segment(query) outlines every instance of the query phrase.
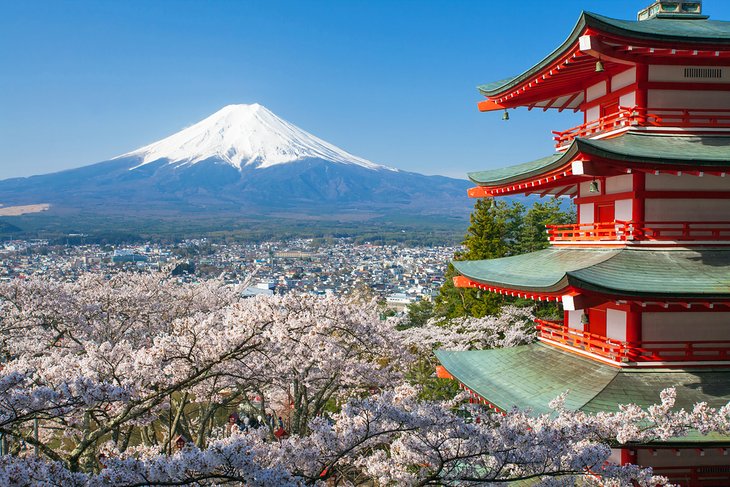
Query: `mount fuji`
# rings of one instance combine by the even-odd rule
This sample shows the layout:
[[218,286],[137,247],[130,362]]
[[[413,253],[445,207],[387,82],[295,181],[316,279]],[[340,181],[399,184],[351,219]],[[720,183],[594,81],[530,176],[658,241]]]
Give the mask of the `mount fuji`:
[[165,217],[196,215],[260,216],[273,215],[284,218],[334,219],[341,215],[361,214],[364,219],[385,215],[438,215],[465,216],[471,206],[464,191],[470,186],[467,181],[438,176],[427,176],[374,163],[345,151],[278,117],[261,104],[226,106],[205,119],[166,138],[103,162],[51,174],[0,181],[0,204],[5,206],[48,205],[47,214],[83,214]]

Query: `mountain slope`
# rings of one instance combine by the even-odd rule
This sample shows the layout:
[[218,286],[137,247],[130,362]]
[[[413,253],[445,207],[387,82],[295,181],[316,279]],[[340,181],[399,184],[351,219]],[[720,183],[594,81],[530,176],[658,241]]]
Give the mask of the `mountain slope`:
[[320,159],[332,162],[356,165],[371,169],[391,169],[360,158],[324,141],[280,118],[260,104],[245,105],[229,105],[203,120],[169,137],[121,156],[118,158],[139,157],[142,165],[165,158],[169,164],[188,165],[211,159],[226,162],[239,169],[248,165],[263,168],[305,159]]
[[467,181],[437,176],[427,176],[386,167],[353,155],[279,118],[262,105],[229,105],[205,119],[169,137],[104,162],[52,174],[0,181],[0,203],[8,205],[51,203],[49,212],[133,215],[184,216],[189,214],[264,215],[320,215],[330,218],[339,214],[358,212],[379,215],[466,215],[472,204],[466,197]]

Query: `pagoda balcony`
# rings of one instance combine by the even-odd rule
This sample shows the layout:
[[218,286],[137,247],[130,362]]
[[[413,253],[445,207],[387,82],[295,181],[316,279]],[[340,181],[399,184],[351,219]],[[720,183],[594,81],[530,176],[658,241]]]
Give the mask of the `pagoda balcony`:
[[633,127],[672,128],[685,129],[703,129],[707,130],[730,129],[730,110],[724,109],[703,109],[620,107],[617,112],[604,116],[596,120],[590,121],[564,131],[553,131],[555,146],[558,151],[563,151],[567,149],[575,138],[599,138],[606,137],[623,132]]
[[600,357],[616,364],[636,363],[640,364],[661,363],[714,362],[730,362],[730,340],[676,341],[650,341],[630,342],[622,341],[568,327],[560,323],[536,319],[539,340],[557,345],[563,348],[572,349],[578,352]]
[[549,241],[553,243],[571,242],[578,243],[588,243],[605,241],[622,242],[730,242],[730,222],[648,222],[614,221],[612,222],[601,222],[546,226]]

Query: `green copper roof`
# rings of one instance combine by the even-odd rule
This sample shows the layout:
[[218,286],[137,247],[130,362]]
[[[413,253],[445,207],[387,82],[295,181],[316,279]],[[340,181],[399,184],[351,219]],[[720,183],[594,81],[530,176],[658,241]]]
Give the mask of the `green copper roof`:
[[511,289],[535,292],[557,292],[569,285],[578,288],[623,297],[692,298],[702,299],[727,298],[730,294],[730,250],[666,250],[618,249],[551,248],[537,252],[498,259],[472,261],[454,261],[453,265],[460,274],[480,283]]
[[568,272],[589,267],[609,259],[617,254],[621,250],[573,250],[551,248],[531,253],[496,259],[473,261],[457,261],[451,262],[459,273],[476,281],[501,287],[530,291],[547,292],[558,291],[568,286],[567,277]]
[[689,165],[695,167],[730,167],[730,137],[722,136],[687,136],[651,134],[635,132],[628,132],[619,136],[607,139],[575,139],[565,153],[558,153],[534,161],[505,168],[469,173],[468,178],[477,184],[488,186],[508,184],[530,178],[560,167],[568,163],[579,153],[597,156],[613,160],[654,166],[671,165]]
[[569,273],[569,282],[578,288],[628,296],[640,296],[704,298],[723,297],[730,295],[730,250],[664,251],[623,249],[615,256],[591,267],[587,267]]
[[468,351],[457,352],[440,350],[435,352],[438,360],[454,377],[467,387],[488,400],[503,410],[508,410],[513,407],[530,408],[537,413],[549,412],[548,403],[567,390],[571,391],[566,400],[566,407],[576,410],[581,408],[600,393],[615,377],[618,370],[591,360],[577,360],[574,356],[550,349],[540,343],[530,345],[490,350]]
[[606,139],[576,139],[575,144],[580,152],[624,161],[651,164],[690,164],[694,166],[730,166],[730,137],[722,136],[697,136],[657,135],[629,132],[617,137]]
[[565,153],[557,153],[537,160],[512,166],[492,170],[468,173],[469,179],[478,184],[495,184],[511,182],[526,176],[528,177],[534,174],[538,174],[548,169],[561,166],[567,162],[564,158]]
[[[550,412],[549,401],[569,390],[565,403],[567,408],[593,413],[601,411],[617,411],[619,405],[633,403],[645,408],[660,401],[660,392],[667,387],[675,387],[677,393],[676,408],[691,409],[696,402],[707,402],[709,406],[719,408],[730,402],[730,369],[634,369],[613,367],[541,344],[536,344],[489,350],[456,352],[439,350],[434,353],[443,366],[460,382],[501,409],[506,410],[516,407],[532,409],[537,414]],[[696,441],[729,441],[716,435],[705,437],[694,433],[689,439]]]
[[633,21],[613,19],[589,12],[583,12],[573,30],[566,40],[556,49],[540,62],[522,74],[517,76],[479,86],[478,90],[485,96],[494,96],[507,90],[533,76],[543,68],[551,63],[567,49],[574,44],[587,28],[627,38],[665,42],[680,42],[684,44],[701,44],[724,45],[730,44],[730,22],[708,20],[704,18],[658,18],[642,21]]

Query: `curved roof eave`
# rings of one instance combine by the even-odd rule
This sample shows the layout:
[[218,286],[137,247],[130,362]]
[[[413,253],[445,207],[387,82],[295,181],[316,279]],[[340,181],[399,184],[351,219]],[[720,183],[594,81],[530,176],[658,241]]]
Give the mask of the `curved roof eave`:
[[568,277],[571,271],[595,265],[616,255],[619,251],[615,249],[566,250],[553,247],[530,253],[500,258],[475,261],[451,261],[455,268],[460,274],[480,284],[519,291],[523,291],[535,293],[556,293],[566,289],[569,285]]
[[648,297],[666,299],[728,300],[730,294],[730,250],[710,249],[688,250],[654,250],[634,249],[578,248],[564,249],[552,247],[535,252],[502,258],[476,261],[452,261],[457,272],[471,280],[488,286],[534,293],[556,293],[568,288],[572,288],[607,295],[625,297]]
[[572,32],[564,42],[541,61],[523,73],[517,76],[486,84],[481,85],[477,87],[478,91],[485,96],[490,97],[501,93],[526,80],[552,62],[576,42],[586,26],[586,12],[582,12]]
[[[515,182],[544,173],[547,170],[553,170],[565,165],[580,151],[579,150],[575,140],[564,153],[556,153],[552,155],[526,163],[499,169],[466,173],[469,180],[476,184],[481,185],[497,186]],[[499,177],[500,172],[509,170],[508,176]],[[495,179],[487,179],[489,174],[496,175]],[[520,167],[524,167],[524,171],[520,171]]]
[[531,68],[517,76],[477,86],[479,92],[486,97],[494,97],[516,86],[532,77],[542,69],[551,64],[571,46],[576,43],[587,27],[618,36],[639,40],[671,42],[680,42],[684,44],[701,45],[730,45],[730,22],[724,21],[710,21],[705,18],[679,19],[658,18],[642,21],[634,21],[614,19],[597,14],[583,11],[570,35],[560,46]]
[[730,137],[720,135],[668,137],[663,135],[656,135],[630,132],[614,138],[600,139],[576,138],[570,148],[581,153],[611,160],[625,162],[667,165],[674,164],[678,165],[689,164],[710,167],[726,167],[730,158]]
[[480,186],[500,186],[516,183],[545,174],[545,172],[557,169],[569,163],[579,154],[620,162],[636,164],[647,164],[662,166],[682,166],[727,168],[730,164],[730,137],[718,135],[690,136],[669,136],[629,132],[616,137],[601,139],[576,138],[564,153],[558,153],[530,162],[498,169],[467,173],[469,180]]
[[[671,384],[677,388],[677,401],[675,408],[691,409],[697,402],[705,402],[712,407],[720,408],[730,400],[730,376],[725,369],[704,367],[675,369],[659,368],[618,368],[541,343],[536,343],[514,347],[460,351],[436,350],[435,354],[440,363],[460,382],[501,409],[507,411],[513,407],[528,408],[537,414],[551,412],[548,404],[554,397],[568,389],[565,405],[568,409],[595,413],[601,411],[616,411],[621,404],[634,403],[646,408],[656,403],[661,390]],[[688,445],[727,443],[730,438],[716,435],[702,436],[691,431],[687,437],[666,440],[673,445],[685,441]],[[708,392],[702,384],[713,384],[713,390]]]

